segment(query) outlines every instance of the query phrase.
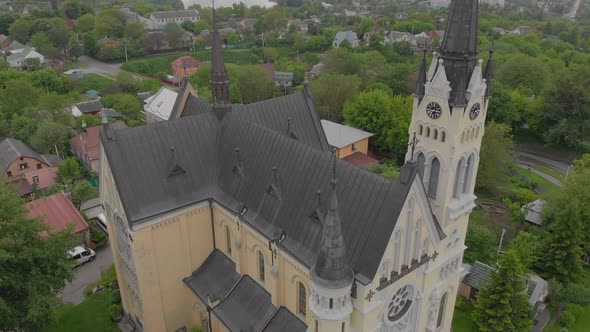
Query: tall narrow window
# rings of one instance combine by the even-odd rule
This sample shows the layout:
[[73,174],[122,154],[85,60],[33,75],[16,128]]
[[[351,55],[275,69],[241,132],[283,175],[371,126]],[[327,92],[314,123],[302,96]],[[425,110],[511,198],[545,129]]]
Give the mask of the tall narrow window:
[[456,171],[454,184],[453,191],[453,198],[459,198],[459,194],[461,191],[461,171],[463,167],[463,159],[460,159],[460,160],[457,166]]
[[345,322],[342,322],[341,328],[341,332],[345,332]]
[[446,141],[446,132],[443,131],[441,137],[441,141],[444,142]]
[[394,248],[393,259],[392,272],[398,272],[399,265],[400,247],[401,234],[401,230],[397,230],[394,235]]
[[428,192],[428,196],[434,199],[436,199],[437,195],[438,184],[440,168],[440,163],[439,161],[436,157],[432,160],[431,165],[429,183]]
[[419,136],[423,135],[423,125],[419,125],[418,130],[418,135],[421,135]]
[[438,131],[436,128],[434,131],[434,138],[433,136],[434,140],[436,140],[438,139]]
[[441,297],[438,314],[437,323],[437,328],[438,328],[442,327],[444,318],[446,302],[447,302],[448,292]]
[[333,309],[333,300],[331,297],[329,300],[329,309]]
[[316,319],[315,321],[315,332],[319,332],[318,326],[318,322]]
[[225,228],[226,242],[227,249],[227,253],[230,255],[232,254],[231,237],[231,233],[229,228],[226,224]]
[[419,258],[420,253],[419,252],[420,248],[421,232],[421,220],[417,220],[415,227],[414,242],[414,251],[413,256],[416,261],[419,261],[420,256]]
[[418,153],[417,158],[418,171],[423,181],[424,179],[424,174],[425,162],[425,158],[424,154],[420,153]]
[[264,256],[262,252],[260,251],[258,251],[258,259],[259,275],[259,279],[263,284],[265,281],[265,265]]
[[466,194],[470,186],[470,179],[472,178],[474,159],[472,154],[468,159],[467,162],[464,176],[462,192]]
[[298,307],[297,312],[301,315],[306,316],[306,289],[303,283],[299,282],[298,285]]

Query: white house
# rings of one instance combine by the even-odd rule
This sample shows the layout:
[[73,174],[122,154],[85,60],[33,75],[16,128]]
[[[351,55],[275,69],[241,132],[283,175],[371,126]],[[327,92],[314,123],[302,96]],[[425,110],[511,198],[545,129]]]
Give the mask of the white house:
[[169,119],[178,93],[168,87],[162,86],[158,92],[144,101],[144,110],[146,117],[146,123],[152,123],[167,120]]
[[7,61],[12,68],[17,68],[19,69],[26,65],[27,59],[38,59],[40,64],[43,65],[46,61],[45,57],[33,48],[24,47],[26,48],[11,50],[10,53],[12,54],[7,57]]
[[154,12],[150,15],[150,19],[156,29],[164,29],[167,23],[174,22],[180,25],[183,21],[197,22],[200,18],[200,14],[195,10],[181,10],[179,11],[166,11]]

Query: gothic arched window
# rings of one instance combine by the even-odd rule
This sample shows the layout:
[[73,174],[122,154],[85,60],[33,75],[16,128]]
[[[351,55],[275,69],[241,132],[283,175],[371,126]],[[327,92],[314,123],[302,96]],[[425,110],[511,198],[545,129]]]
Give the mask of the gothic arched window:
[[297,310],[298,314],[305,316],[306,316],[306,289],[303,283],[299,282],[298,285],[298,306]]
[[460,141],[462,143],[464,143],[465,133],[463,132],[461,136]]
[[417,158],[418,171],[422,179],[424,179],[425,158],[425,157],[423,153],[418,153]]
[[440,169],[440,163],[439,161],[435,156],[431,162],[430,171],[429,185],[428,190],[428,196],[434,199],[436,199],[437,195],[438,184]]
[[444,142],[446,141],[446,132],[443,131],[441,135],[441,141]]
[[427,127],[426,134],[427,137],[430,137],[430,127]]
[[260,251],[258,251],[258,257],[259,279],[263,284],[265,281],[265,265],[264,256],[262,252]]
[[423,125],[419,125],[418,130],[418,135],[421,135],[419,136],[423,135]]
[[471,174],[473,173],[473,169],[474,159],[473,154],[468,158],[467,162],[463,181],[463,186],[462,191],[463,193],[467,193],[468,189],[469,189],[470,185]]
[[448,292],[442,296],[442,297],[440,301],[438,314],[437,321],[437,328],[439,328],[443,325],[443,321],[445,312],[447,299],[448,295]]
[[341,332],[345,332],[345,322],[342,322],[341,328]]
[[230,256],[232,254],[231,237],[231,233],[229,228],[226,224],[225,228],[226,242],[226,246],[227,252]]
[[438,139],[438,131],[436,128],[434,131],[434,135],[433,139],[436,140]]
[[458,164],[457,164],[455,177],[453,191],[453,198],[459,198],[459,195],[461,191],[461,171],[463,167],[463,159],[460,159]]

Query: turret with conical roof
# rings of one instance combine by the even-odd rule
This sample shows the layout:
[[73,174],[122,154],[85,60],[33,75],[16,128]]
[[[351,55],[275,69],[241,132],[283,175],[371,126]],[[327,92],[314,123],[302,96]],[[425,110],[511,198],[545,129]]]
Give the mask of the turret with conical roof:
[[[312,295],[310,299],[310,308],[317,322],[317,331],[348,331],[352,309],[351,289],[354,278],[353,272],[348,263],[344,238],[342,233],[337,194],[337,182],[334,169],[334,174],[330,182],[331,190],[327,203],[327,213],[324,221],[320,246],[316,261],[311,270],[312,290]],[[334,168],[336,162],[334,155]]]

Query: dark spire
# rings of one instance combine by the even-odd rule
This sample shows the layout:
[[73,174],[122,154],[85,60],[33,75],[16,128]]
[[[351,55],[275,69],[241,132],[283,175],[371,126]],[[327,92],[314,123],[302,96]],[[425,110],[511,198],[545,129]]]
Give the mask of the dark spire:
[[325,288],[336,289],[348,286],[352,283],[354,276],[353,272],[348,263],[345,245],[342,233],[336,189],[337,182],[334,174],[331,180],[331,192],[328,201],[328,211],[323,226],[322,234],[319,251],[314,265],[312,269],[312,281]]
[[215,11],[214,4],[213,2],[212,17],[212,31],[211,35],[212,47],[211,83],[211,88],[213,99],[213,105],[217,107],[226,107],[230,105],[229,77],[226,69],[224,63],[222,44],[220,36],[216,26]]
[[486,85],[485,98],[490,98],[491,94],[491,87],[493,72],[493,66],[492,57],[494,50],[490,48],[489,53],[489,57],[485,68],[483,77],[486,81]]
[[451,94],[449,102],[451,106],[465,106],[467,103],[465,90],[469,81],[477,60],[478,5],[478,0],[452,0],[449,11],[449,16],[447,25],[443,39],[440,48],[440,56],[443,60],[447,78],[451,86]]
[[422,59],[417,81],[414,93],[414,97],[418,98],[420,100],[424,97],[425,91],[425,84],[427,79],[426,68],[426,50],[423,50],[423,57]]

